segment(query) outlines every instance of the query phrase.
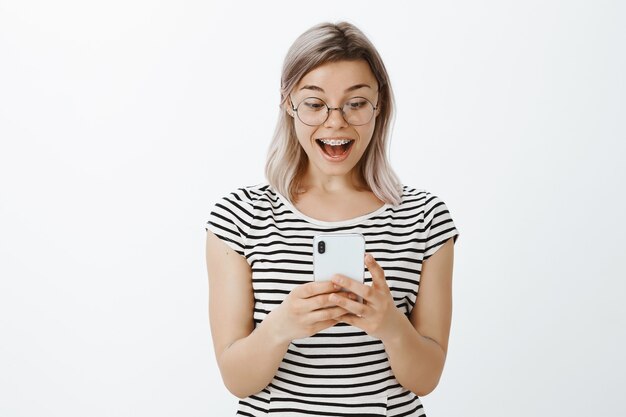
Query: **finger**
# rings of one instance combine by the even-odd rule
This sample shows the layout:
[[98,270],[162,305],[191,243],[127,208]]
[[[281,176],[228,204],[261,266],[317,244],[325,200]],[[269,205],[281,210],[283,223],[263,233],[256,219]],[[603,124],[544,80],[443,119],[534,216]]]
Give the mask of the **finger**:
[[331,294],[329,297],[330,300],[334,302],[337,306],[341,307],[349,312],[354,314],[358,316],[363,316],[367,314],[372,308],[359,302],[343,297],[339,297],[335,294]]
[[334,326],[338,323],[337,319],[330,319],[332,320],[321,321],[323,322],[318,322],[313,326],[312,327],[313,330],[311,334],[316,334],[323,330]]
[[340,274],[335,274],[332,279],[332,282],[349,291],[365,299],[369,299],[371,296],[371,286],[363,284],[345,276]]
[[363,329],[365,323],[364,319],[353,314],[345,314],[335,319],[336,322],[341,322]]
[[[330,300],[329,294],[322,294],[301,300],[304,311],[313,311],[330,307],[335,307],[336,303]],[[349,297],[350,293],[344,292],[336,292],[335,294],[340,297]]]
[[308,298],[316,296],[322,294],[326,294],[337,291],[334,284],[330,281],[315,281],[302,284],[293,289],[293,293],[299,298]]
[[[341,290],[334,293],[331,293],[339,297],[349,298],[353,300],[357,299],[357,296],[351,292],[342,290]],[[329,297],[330,299],[330,294]]]
[[348,312],[344,308],[337,306],[333,307],[317,310],[311,313],[308,318],[312,323],[327,321],[336,319],[336,318],[346,314]]
[[369,252],[365,256],[365,264],[369,271],[372,277],[372,281],[374,286],[379,286],[382,288],[389,288],[385,278],[384,270],[382,268],[376,261],[373,256]]

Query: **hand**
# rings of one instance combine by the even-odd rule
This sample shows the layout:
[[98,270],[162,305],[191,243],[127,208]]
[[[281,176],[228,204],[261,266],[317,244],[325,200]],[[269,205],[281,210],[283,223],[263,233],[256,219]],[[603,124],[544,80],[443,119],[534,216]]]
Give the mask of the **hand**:
[[385,278],[384,271],[370,254],[365,255],[365,264],[372,276],[372,286],[363,284],[341,275],[334,276],[332,282],[363,298],[363,303],[353,300],[357,297],[339,297],[336,293],[329,296],[330,301],[350,312],[335,320],[350,324],[363,330],[368,334],[384,341],[392,337],[399,321],[405,319],[404,315],[397,309],[391,292]]
[[349,313],[343,308],[338,306],[328,298],[333,294],[339,299],[348,297],[348,293],[337,294],[341,288],[328,281],[322,282],[311,282],[296,286],[277,308],[272,311],[265,319],[274,328],[273,332],[284,344],[293,340],[310,336],[337,324],[336,318]]

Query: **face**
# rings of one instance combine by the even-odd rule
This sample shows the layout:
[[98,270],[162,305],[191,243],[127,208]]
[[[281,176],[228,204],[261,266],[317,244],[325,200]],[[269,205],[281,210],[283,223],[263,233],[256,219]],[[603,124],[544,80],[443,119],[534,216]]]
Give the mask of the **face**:
[[[378,110],[374,111],[372,118],[365,124],[357,126],[349,124],[344,118],[340,110],[331,110],[325,122],[318,126],[310,126],[302,122],[291,108],[291,103],[288,102],[288,111],[294,119],[295,130],[298,140],[309,159],[309,172],[315,175],[342,176],[350,174],[363,155],[373,135]],[[323,100],[329,108],[343,108],[349,111],[365,103],[356,97],[365,98],[375,106],[378,102],[378,84],[367,62],[363,60],[357,61],[342,61],[323,64],[306,74],[295,87],[290,95],[294,108],[303,103],[298,109],[302,118],[305,111],[325,111],[319,100]]]

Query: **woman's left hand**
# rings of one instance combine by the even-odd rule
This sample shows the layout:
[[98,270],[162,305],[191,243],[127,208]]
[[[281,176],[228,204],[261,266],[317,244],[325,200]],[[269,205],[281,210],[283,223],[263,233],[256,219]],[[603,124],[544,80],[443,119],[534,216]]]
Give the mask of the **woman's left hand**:
[[365,264],[372,276],[372,286],[366,285],[341,275],[334,276],[332,280],[335,284],[363,298],[363,303],[355,301],[356,297],[342,297],[332,294],[330,301],[352,313],[335,318],[339,322],[344,322],[361,329],[371,336],[380,339],[384,342],[395,333],[394,329],[398,329],[398,325],[405,317],[396,306],[391,292],[385,278],[384,271],[370,253],[365,255]]

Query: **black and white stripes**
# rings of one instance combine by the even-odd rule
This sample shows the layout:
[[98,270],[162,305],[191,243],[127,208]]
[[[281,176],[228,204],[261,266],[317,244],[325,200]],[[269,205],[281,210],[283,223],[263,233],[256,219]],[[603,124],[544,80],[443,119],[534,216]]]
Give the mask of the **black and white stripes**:
[[[366,238],[366,248],[383,268],[397,307],[408,316],[417,298],[422,263],[450,238],[456,240],[459,234],[443,201],[426,191],[404,187],[402,202],[399,206],[385,205],[374,212],[357,218],[338,222],[319,221],[300,213],[287,199],[265,184],[240,188],[222,199],[215,205],[205,226],[246,259],[251,266],[255,303],[253,317],[257,325],[297,286],[313,280],[312,244],[315,234],[333,232],[358,232]],[[239,401],[238,414],[246,416],[278,415],[283,416],[309,415],[330,416],[424,416],[420,398],[400,386],[394,377],[382,342],[347,324],[340,323],[311,337],[293,340],[272,382],[263,391]],[[371,284],[371,276],[365,268],[365,284]]]

